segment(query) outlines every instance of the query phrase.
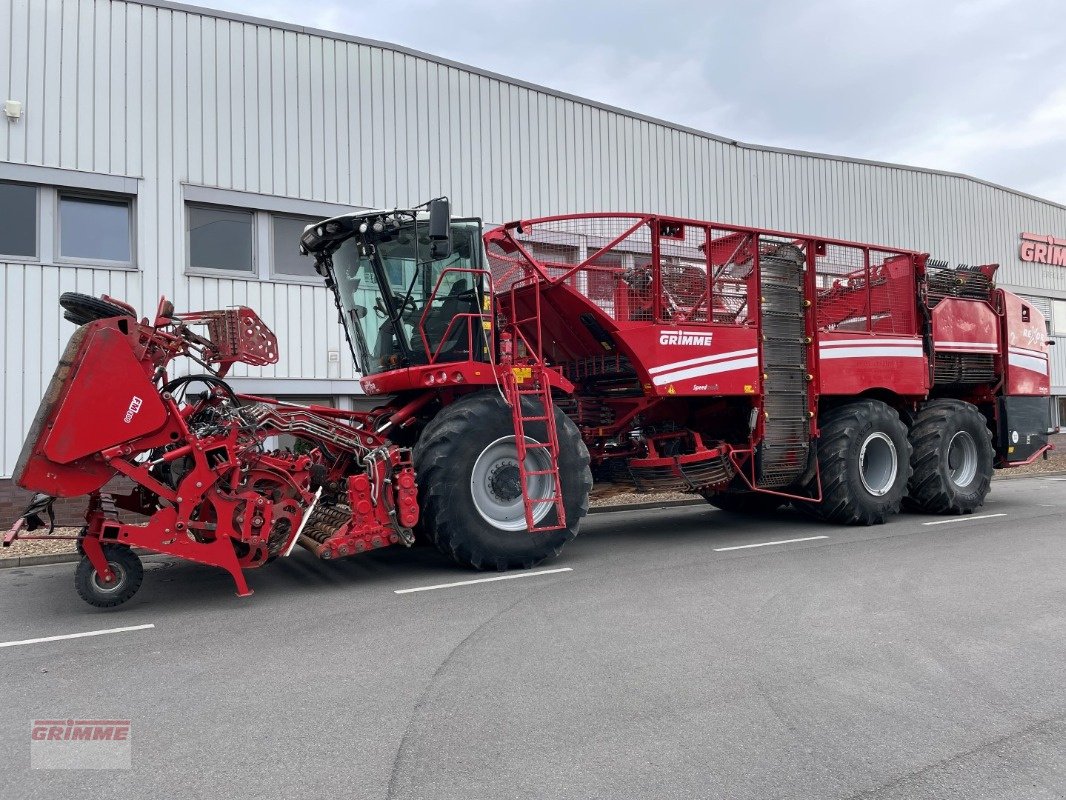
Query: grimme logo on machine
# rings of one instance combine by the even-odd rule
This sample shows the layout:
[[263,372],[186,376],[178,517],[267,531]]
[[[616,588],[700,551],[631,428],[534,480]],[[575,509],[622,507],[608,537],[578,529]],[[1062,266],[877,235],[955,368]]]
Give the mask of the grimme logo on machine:
[[678,331],[661,330],[659,337],[659,345],[677,345],[710,347],[712,343],[712,333],[689,333]]
[[124,421],[127,425],[132,422],[133,418],[140,410],[143,402],[141,397],[133,396],[124,417]]
[[1019,255],[1020,259],[1025,262],[1062,266],[1066,266],[1066,239],[1058,239],[1049,235],[1041,235],[1024,232],[1020,234],[1022,240]]

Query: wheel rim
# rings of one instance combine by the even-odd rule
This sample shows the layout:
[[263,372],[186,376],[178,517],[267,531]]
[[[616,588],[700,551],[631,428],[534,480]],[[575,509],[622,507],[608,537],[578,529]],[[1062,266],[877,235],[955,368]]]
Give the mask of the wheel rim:
[[882,432],[876,432],[869,435],[863,443],[859,455],[859,475],[864,488],[873,496],[882,496],[890,490],[895,482],[898,470],[898,459],[895,446],[890,437]]
[[[527,529],[521,485],[515,436],[511,435],[498,439],[486,446],[475,462],[470,479],[471,495],[475,508],[484,520],[498,529],[506,531],[522,531]],[[533,523],[539,523],[552,508],[556,490],[554,478],[549,475],[529,476],[530,497],[545,498],[533,506]],[[552,466],[546,448],[527,451],[525,463],[527,472],[546,470]],[[526,437],[526,443],[535,444],[536,440]]]
[[976,443],[971,435],[965,431],[959,431],[954,434],[949,442],[947,450],[947,466],[950,479],[956,487],[961,488],[969,486],[976,476],[978,465],[978,457]]
[[109,583],[105,583],[101,581],[99,573],[94,570],[91,579],[94,590],[102,594],[112,594],[118,592],[124,585],[126,577],[126,571],[119,563],[109,560],[108,565],[115,577],[113,581]]

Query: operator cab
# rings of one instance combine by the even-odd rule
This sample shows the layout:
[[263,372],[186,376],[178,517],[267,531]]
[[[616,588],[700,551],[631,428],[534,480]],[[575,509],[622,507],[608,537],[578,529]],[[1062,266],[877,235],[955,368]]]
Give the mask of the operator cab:
[[481,315],[487,301],[481,221],[477,218],[451,219],[446,198],[409,210],[359,212],[333,218],[307,227],[301,239],[301,250],[316,257],[316,268],[333,291],[357,365],[365,376],[412,366],[474,360],[488,360],[488,344]]

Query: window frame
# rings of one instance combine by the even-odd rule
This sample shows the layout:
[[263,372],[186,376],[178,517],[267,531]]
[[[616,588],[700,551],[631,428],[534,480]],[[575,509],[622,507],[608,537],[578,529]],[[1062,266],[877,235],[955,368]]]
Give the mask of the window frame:
[[29,187],[35,190],[35,208],[34,255],[30,256],[10,254],[0,252],[0,262],[7,263],[42,263],[43,239],[42,232],[45,219],[44,210],[43,196],[50,187],[26,181],[12,180],[4,178],[0,182],[7,184],[11,184]]
[[[53,264],[126,270],[132,271],[137,270],[137,216],[135,196],[81,189],[61,187],[51,187],[53,195],[52,206],[53,219],[52,224],[53,254]],[[128,210],[128,237],[130,261],[121,261],[98,258],[97,259],[71,256],[63,256],[62,251],[62,222],[61,203],[64,197],[73,199],[100,200],[110,202],[125,202]]]
[[[318,218],[305,214],[289,213],[277,211],[262,211],[258,213],[265,217],[266,232],[265,237],[268,244],[270,256],[265,275],[261,275],[261,280],[279,283],[312,286],[324,286],[323,279],[314,269],[314,259],[309,256],[305,257],[308,261],[313,274],[306,276],[291,275],[278,272],[276,268],[275,255],[276,246],[274,221],[278,218],[297,220],[303,219],[311,221],[311,224],[321,222],[323,218]],[[294,251],[299,244],[294,242]]]
[[[261,281],[260,234],[259,211],[254,208],[188,200],[183,202],[183,221],[185,252],[184,259],[184,275],[206,278],[218,278],[236,280]],[[251,215],[251,265],[249,270],[239,270],[224,268],[195,267],[191,263],[191,238],[190,211],[194,208],[247,213]]]
[[1050,335],[1055,336],[1066,336],[1066,299],[1055,298],[1051,298],[1051,313],[1048,321],[1050,329]]

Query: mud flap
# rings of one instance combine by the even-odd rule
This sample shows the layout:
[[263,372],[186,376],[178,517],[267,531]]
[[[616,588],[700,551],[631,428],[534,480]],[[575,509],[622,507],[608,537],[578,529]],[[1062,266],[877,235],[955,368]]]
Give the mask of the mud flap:
[[1012,463],[1028,461],[1038,455],[1048,444],[1048,433],[1051,422],[1050,398],[1029,396],[1006,396],[998,399],[998,424],[996,440],[996,454],[1002,461]]

